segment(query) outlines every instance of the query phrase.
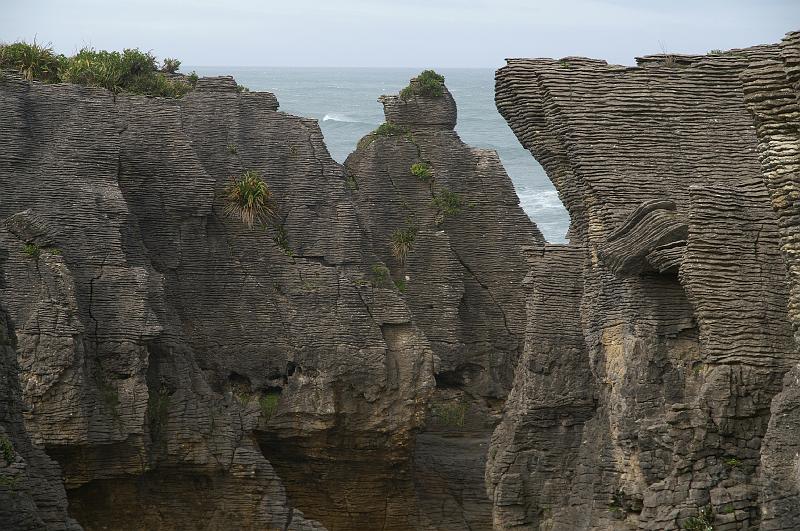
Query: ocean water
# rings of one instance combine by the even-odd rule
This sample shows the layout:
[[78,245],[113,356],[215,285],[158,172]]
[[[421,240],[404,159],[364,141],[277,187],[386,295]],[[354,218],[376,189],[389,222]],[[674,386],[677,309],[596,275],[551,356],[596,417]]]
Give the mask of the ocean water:
[[[185,71],[195,70],[200,76],[233,75],[238,83],[254,90],[270,91],[276,94],[282,111],[318,120],[331,156],[341,163],[354,150],[358,140],[384,121],[382,106],[377,100],[381,94],[397,94],[419,70],[387,68],[288,68],[266,67],[188,67]],[[457,132],[468,145],[496,150],[506,170],[513,182],[523,208],[550,242],[564,242],[569,223],[569,217],[544,171],[528,151],[522,147],[494,106],[494,71],[490,69],[437,69],[445,78],[445,82],[455,99],[458,107]]]

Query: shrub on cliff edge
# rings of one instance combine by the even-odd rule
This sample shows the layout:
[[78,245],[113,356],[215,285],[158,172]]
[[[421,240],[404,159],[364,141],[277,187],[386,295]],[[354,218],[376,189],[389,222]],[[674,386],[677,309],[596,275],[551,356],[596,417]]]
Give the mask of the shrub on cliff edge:
[[155,56],[148,52],[143,52],[137,49],[126,49],[122,52],[97,51],[90,48],[84,48],[74,56],[65,60],[61,73],[61,81],[84,85],[102,87],[112,92],[127,92],[135,94],[169,97],[181,97],[191,90],[191,85],[183,81],[171,79],[158,69]]
[[16,71],[27,80],[38,80],[50,83],[59,82],[59,69],[64,57],[54,54],[51,47],[39,45],[35,41],[31,44],[22,42],[5,45],[0,45],[0,68]]
[[412,80],[410,84],[399,92],[400,98],[405,101],[409,100],[412,96],[439,97],[443,96],[444,81],[445,77],[432,70],[425,70]]
[[30,81],[34,80],[47,83],[55,83],[64,82],[105,88],[113,92],[127,92],[133,94],[180,98],[192,89],[191,76],[188,82],[170,77],[179,66],[181,62],[175,59],[165,59],[162,69],[158,67],[155,56],[148,52],[143,52],[137,49],[126,49],[121,52],[97,51],[91,48],[84,48],[71,58],[54,52],[50,46],[43,46],[35,43],[16,42],[18,43],[0,45],[0,68],[15,71]]

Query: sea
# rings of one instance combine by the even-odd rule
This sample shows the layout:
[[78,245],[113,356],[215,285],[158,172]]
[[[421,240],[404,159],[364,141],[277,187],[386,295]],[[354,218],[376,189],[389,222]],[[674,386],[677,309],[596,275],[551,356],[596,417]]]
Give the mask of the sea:
[[[195,70],[199,76],[233,75],[238,83],[256,91],[269,91],[277,96],[281,111],[318,120],[331,156],[340,163],[354,150],[358,140],[384,121],[382,106],[377,100],[382,94],[397,94],[420,69],[388,68],[313,68],[194,66],[182,70]],[[437,68],[456,101],[458,110],[457,134],[470,146],[496,150],[516,189],[522,208],[536,224],[549,242],[563,243],[569,224],[569,217],[546,173],[528,151],[523,148],[494,105],[494,69],[455,69]]]

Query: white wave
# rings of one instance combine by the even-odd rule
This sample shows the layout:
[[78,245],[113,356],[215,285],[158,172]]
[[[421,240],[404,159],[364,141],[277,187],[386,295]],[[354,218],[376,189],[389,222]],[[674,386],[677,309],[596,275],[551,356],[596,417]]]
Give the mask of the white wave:
[[324,116],[322,121],[331,121],[353,123],[359,123],[359,120],[353,118],[345,114],[335,113],[329,113]]
[[558,209],[563,210],[563,205],[560,200],[556,191],[551,190],[547,191],[535,190],[520,190],[518,194],[520,202],[524,209],[540,210],[549,209]]

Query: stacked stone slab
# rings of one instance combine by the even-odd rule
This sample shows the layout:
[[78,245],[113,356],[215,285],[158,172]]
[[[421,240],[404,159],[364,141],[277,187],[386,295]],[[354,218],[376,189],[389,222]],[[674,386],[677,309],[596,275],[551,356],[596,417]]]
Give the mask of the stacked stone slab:
[[[771,58],[754,63],[742,73],[745,101],[753,116],[758,140],[758,153],[765,184],[773,207],[777,215],[781,249],[787,264],[790,289],[789,315],[793,325],[796,343],[800,344],[800,268],[798,261],[798,228],[800,224],[800,211],[797,206],[800,195],[800,33],[794,32],[787,35],[780,45],[780,52]],[[761,528],[767,530],[800,528],[800,487],[796,470],[792,466],[800,452],[800,415],[797,407],[800,402],[800,366],[795,365],[785,378],[782,391],[772,402],[770,423],[762,445],[761,465],[764,477],[761,488],[762,518]]]
[[[371,262],[341,168],[329,158],[317,122],[282,114],[272,94],[238,93],[232,78],[205,79],[183,100],[123,96],[80,86],[31,83],[6,75],[0,89],[0,199],[0,298],[15,335],[26,424],[31,441],[61,463],[73,516],[88,528],[206,529],[320,529],[287,499],[279,465],[283,454],[312,455],[333,476],[350,467],[352,485],[340,480],[341,497],[352,496],[373,519],[406,509],[402,495],[386,505],[403,464],[410,461],[414,427],[419,426],[433,381],[431,349],[397,293],[365,283]],[[229,180],[250,169],[260,172],[274,194],[279,216],[272,226],[250,228],[224,215],[222,193]],[[276,409],[267,401],[279,393]]]
[[[787,312],[788,294],[785,263],[780,251],[779,224],[763,182],[757,154],[758,139],[744,101],[742,72],[780,55],[778,46],[763,46],[700,56],[653,56],[640,59],[633,69],[588,59],[513,59],[496,74],[496,104],[523,145],[542,163],[571,216],[570,245],[546,247],[535,261],[529,284],[529,320],[525,349],[503,419],[493,437],[487,468],[487,488],[494,505],[493,518],[496,529],[678,529],[707,522],[716,529],[753,529],[764,523],[762,443],[774,419],[769,410],[798,354]],[[564,317],[561,326],[551,321],[553,311]],[[563,277],[550,274],[554,266],[563,271]],[[790,463],[775,466],[790,474]]]
[[[414,478],[419,514],[417,529],[490,529],[491,507],[483,485],[483,472],[490,434],[499,419],[500,409],[512,383],[513,370],[522,350],[525,325],[525,301],[521,286],[529,268],[525,259],[526,250],[544,243],[540,232],[522,211],[511,182],[494,151],[469,148],[454,131],[457,113],[455,102],[445,86],[441,96],[382,96],[387,125],[396,128],[388,135],[375,132],[362,139],[357,150],[344,162],[361,226],[365,228],[369,249],[388,269],[386,283],[396,284],[416,326],[423,330],[434,352],[436,389],[427,412],[425,428],[417,437]],[[416,235],[404,260],[391,251],[394,233],[411,229]],[[457,211],[445,210],[435,198],[456,197]],[[415,176],[411,171],[414,164],[425,164],[429,175]]]
[[[541,235],[522,210],[495,153],[467,148],[453,131],[456,113],[452,97],[385,98],[387,113],[407,127],[415,140],[379,139],[352,156],[347,166],[356,170],[359,188],[329,156],[316,121],[282,114],[272,93],[239,93],[233,78],[203,78],[183,100],[118,95],[77,85],[43,85],[4,72],[0,85],[0,301],[8,335],[3,335],[4,378],[19,382],[0,398],[1,437],[8,437],[14,453],[8,471],[0,455],[0,478],[35,477],[18,481],[19,497],[0,482],[0,497],[17,501],[0,509],[0,527],[134,529],[489,529],[492,509],[482,479],[489,434],[497,422],[523,342],[525,311],[520,284],[527,271],[522,248],[542,243]],[[231,180],[250,170],[258,172],[273,193],[276,215],[268,224],[251,228],[225,213],[224,192]],[[388,237],[409,218],[420,228],[407,264],[401,267],[388,251]],[[464,198],[463,213],[439,220],[430,193],[446,185]],[[436,170],[433,186],[415,182],[408,169],[422,155]]]

